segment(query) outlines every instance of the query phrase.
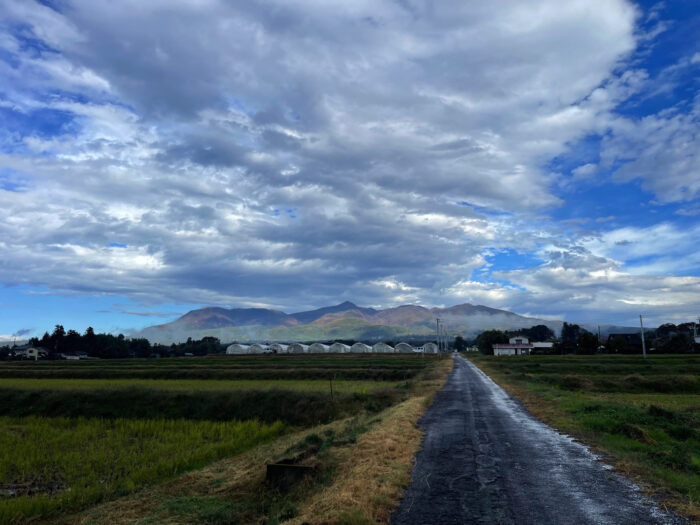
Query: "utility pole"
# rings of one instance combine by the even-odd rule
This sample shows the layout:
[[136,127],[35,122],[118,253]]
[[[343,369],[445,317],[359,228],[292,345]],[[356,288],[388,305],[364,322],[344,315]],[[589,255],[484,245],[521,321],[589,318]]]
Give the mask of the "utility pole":
[[646,349],[645,344],[644,329],[643,324],[642,315],[640,315],[640,324],[642,344],[643,354],[644,359],[646,359]]
[[438,355],[441,351],[440,328],[440,319],[436,317],[436,337],[438,349]]

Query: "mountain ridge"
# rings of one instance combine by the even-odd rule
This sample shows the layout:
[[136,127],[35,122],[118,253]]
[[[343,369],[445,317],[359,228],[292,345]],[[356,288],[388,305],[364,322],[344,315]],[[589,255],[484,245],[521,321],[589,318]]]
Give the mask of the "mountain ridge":
[[397,337],[429,337],[435,333],[437,317],[441,319],[451,335],[473,336],[486,329],[512,329],[525,328],[538,324],[544,324],[556,331],[561,330],[562,321],[552,321],[523,316],[515,313],[486,306],[466,303],[445,307],[427,307],[411,304],[381,309],[362,307],[348,301],[336,305],[289,314],[279,310],[260,308],[238,308],[206,307],[190,311],[171,322],[145,328],[132,335],[149,338],[152,342],[167,343],[211,335],[226,341],[303,341],[336,339],[379,340]]

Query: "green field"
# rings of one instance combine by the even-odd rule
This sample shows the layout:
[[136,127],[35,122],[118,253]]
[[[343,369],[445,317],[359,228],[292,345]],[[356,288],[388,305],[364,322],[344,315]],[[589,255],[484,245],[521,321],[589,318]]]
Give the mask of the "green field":
[[415,356],[305,355],[297,356],[221,356],[192,359],[154,359],[71,362],[0,362],[0,524],[61,515],[137,490],[258,445],[281,434],[355,414],[379,411],[407,397],[413,382],[434,359]]
[[[329,380],[324,379],[316,380],[250,380],[246,379],[238,380],[206,380],[176,379],[172,380],[156,379],[46,379],[24,378],[0,378],[0,390],[5,388],[28,390],[83,390],[106,389],[114,390],[123,389],[149,389],[179,391],[221,391],[244,390],[269,390],[273,389],[290,390],[305,392],[330,392]],[[368,393],[376,390],[396,387],[403,383],[398,381],[350,380],[341,379],[332,381],[333,391],[339,393]]]
[[34,515],[47,515],[59,510],[79,508],[113,496],[126,494],[140,487],[207,464],[217,459],[237,453],[277,436],[284,430],[283,424],[262,425],[254,421],[217,423],[180,420],[76,419],[27,417],[22,419],[0,418],[0,523],[19,521]]
[[681,510],[694,517],[700,517],[700,395],[700,355],[669,355],[648,357],[645,361],[641,356],[598,355],[594,356],[541,356],[497,357],[475,356],[469,358],[497,381],[525,400],[530,409],[548,422],[612,454],[623,469],[660,489],[672,491]]

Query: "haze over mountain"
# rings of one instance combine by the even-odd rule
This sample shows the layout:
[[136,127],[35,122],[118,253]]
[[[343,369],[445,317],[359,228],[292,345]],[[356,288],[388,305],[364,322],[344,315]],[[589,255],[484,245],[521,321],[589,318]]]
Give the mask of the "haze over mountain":
[[[166,343],[210,335],[218,337],[223,341],[305,341],[338,339],[375,340],[416,337],[432,337],[435,332],[436,319],[440,318],[451,336],[462,335],[469,337],[488,329],[509,329],[526,328],[538,324],[545,324],[557,332],[561,329],[562,321],[543,320],[481,305],[461,304],[445,308],[428,308],[416,305],[404,305],[382,310],[360,307],[351,302],[347,301],[338,305],[289,314],[280,311],[257,308],[240,308],[228,309],[216,307],[207,307],[191,311],[172,322],[146,328],[133,335],[146,337],[153,342]],[[608,325],[600,327],[603,332],[611,331],[614,327]]]

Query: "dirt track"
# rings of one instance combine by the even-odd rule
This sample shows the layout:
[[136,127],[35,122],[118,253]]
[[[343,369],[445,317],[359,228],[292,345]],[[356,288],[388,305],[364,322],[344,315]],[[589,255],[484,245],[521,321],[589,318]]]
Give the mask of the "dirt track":
[[421,421],[421,426],[426,433],[412,476],[412,481],[391,521],[393,525],[428,525],[470,523],[583,525],[588,524],[673,524],[685,521],[660,509],[630,482],[599,461],[589,450],[531,416],[521,404],[512,398],[481,371],[462,357],[456,357],[454,369],[447,383]]

